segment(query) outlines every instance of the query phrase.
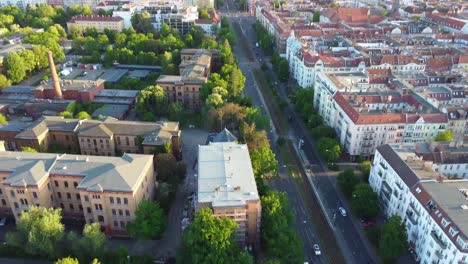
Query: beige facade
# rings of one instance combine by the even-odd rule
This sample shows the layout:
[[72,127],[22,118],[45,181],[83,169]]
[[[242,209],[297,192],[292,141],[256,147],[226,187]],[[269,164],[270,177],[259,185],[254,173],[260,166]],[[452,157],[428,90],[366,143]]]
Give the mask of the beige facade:
[[218,58],[219,54],[219,50],[195,49],[183,49],[181,52],[181,59],[182,61],[179,67],[180,76],[170,75],[162,75],[157,79],[156,83],[164,89],[168,95],[170,102],[179,102],[188,110],[200,110],[203,105],[203,102],[200,97],[200,89],[207,81],[210,75],[214,62],[213,60]]
[[46,116],[25,129],[21,130],[14,126],[5,126],[0,129],[0,140],[5,141],[5,149],[14,151],[19,150],[24,146],[31,147],[37,149],[49,150],[53,147],[67,153],[76,152],[85,155],[112,156],[118,156],[122,153],[137,153],[152,154],[156,148],[169,143],[172,145],[172,150],[175,156],[180,156],[181,131],[177,122],[146,122],[120,121],[112,118],[108,118],[103,120],[89,120],[67,119],[60,117]]
[[16,220],[33,205],[47,207],[62,208],[63,217],[81,219],[88,223],[99,223],[108,234],[125,234],[125,226],[135,219],[135,212],[138,205],[143,199],[152,199],[156,181],[154,172],[153,155],[125,154],[121,157],[106,157],[71,155],[61,155],[38,153],[8,152],[2,151],[0,155],[0,215],[13,214]]
[[237,235],[238,242],[242,244],[255,244],[259,242],[260,236],[261,212],[261,202],[258,193],[254,177],[247,145],[241,145],[234,142],[218,142],[203,146],[199,146],[198,163],[198,187],[196,209],[207,208],[211,208],[214,216],[231,218],[238,224]]
[[124,28],[124,22],[123,18],[119,17],[105,16],[76,16],[71,19],[67,24],[69,34],[72,27],[80,27],[84,31],[88,28],[96,28],[100,32],[104,32],[105,29],[115,30],[120,33]]

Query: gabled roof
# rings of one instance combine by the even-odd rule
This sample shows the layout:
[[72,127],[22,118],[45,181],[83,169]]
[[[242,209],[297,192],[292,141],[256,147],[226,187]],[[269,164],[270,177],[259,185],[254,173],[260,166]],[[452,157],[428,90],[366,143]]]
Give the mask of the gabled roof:
[[215,136],[212,140],[212,142],[236,142],[238,141],[237,137],[232,134],[227,128],[225,128]]

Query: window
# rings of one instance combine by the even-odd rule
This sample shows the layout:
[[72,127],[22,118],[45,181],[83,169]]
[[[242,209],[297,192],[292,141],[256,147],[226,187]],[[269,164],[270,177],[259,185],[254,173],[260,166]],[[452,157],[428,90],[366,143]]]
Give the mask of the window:
[[128,199],[127,198],[123,198],[124,204],[128,204]]
[[102,215],[98,215],[98,221],[100,222],[104,222],[104,217]]
[[64,204],[62,203],[60,203],[60,206],[63,210],[64,208]]
[[55,186],[58,187],[59,187],[58,181],[54,181]]
[[69,205],[70,209],[70,210],[74,210],[74,208],[73,204],[71,204]]
[[75,189],[76,187],[77,189],[78,184],[79,183],[75,182],[73,184]]
[[121,198],[117,197],[117,204],[121,204]]
[[67,135],[65,135],[66,141],[69,141],[69,136]]
[[87,207],[87,213],[90,214],[91,214],[91,208],[89,207]]
[[82,211],[83,211],[83,208],[81,204],[79,206],[79,210]]
[[130,138],[126,137],[126,145],[129,146],[129,139]]
[[69,193],[67,193],[67,199],[71,199],[71,194]]
[[122,216],[123,216],[123,212],[120,208],[118,211],[119,211],[119,215]]
[[113,197],[109,197],[110,203],[113,204],[114,202],[114,198]]
[[95,204],[95,210],[98,210],[98,204]]
[[19,204],[16,202],[14,202],[14,206],[17,210],[19,208]]
[[6,206],[6,202],[5,199],[2,199],[2,205],[5,206]]
[[130,216],[130,214],[129,210],[125,210],[125,212],[126,216]]
[[21,197],[20,201],[21,205],[24,205],[24,201]]
[[112,214],[115,215],[116,215],[116,210],[114,209],[112,209]]
[[120,225],[123,230],[125,227],[125,222],[124,221],[120,221]]
[[15,193],[12,189],[10,192],[10,195],[13,197],[15,197]]
[[57,195],[60,200],[62,197],[60,192],[57,192]]
[[89,202],[89,198],[88,195],[85,195],[84,198],[86,202]]
[[39,198],[38,197],[36,192],[33,192],[33,198],[35,199]]
[[80,200],[80,194],[78,192],[76,195],[76,199],[79,200]]
[[116,227],[118,227],[118,222],[116,221],[114,221],[114,227],[118,228]]

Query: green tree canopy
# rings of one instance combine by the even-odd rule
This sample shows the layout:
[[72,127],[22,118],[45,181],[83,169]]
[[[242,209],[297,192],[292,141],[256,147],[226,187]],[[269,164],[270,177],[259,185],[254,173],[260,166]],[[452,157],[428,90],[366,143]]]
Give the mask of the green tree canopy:
[[135,220],[127,225],[127,230],[130,235],[136,238],[141,239],[159,239],[163,233],[167,225],[167,218],[163,210],[160,206],[158,202],[144,200],[140,202],[135,213],[136,215]]
[[11,85],[11,81],[5,76],[6,75],[0,74],[0,90],[3,89],[3,88]]
[[284,58],[281,58],[278,63],[278,67],[277,65],[278,71],[278,77],[280,81],[285,82],[288,80],[289,76],[289,65],[288,61]]
[[320,15],[321,15],[319,11],[317,11],[313,13],[313,19],[312,21],[316,23],[320,22]]
[[254,259],[248,253],[241,249],[235,241],[236,230],[238,226],[235,221],[229,218],[219,218],[212,215],[212,212],[208,207],[197,212],[194,219],[183,238],[182,247],[178,255],[177,263],[210,264],[224,263],[229,264],[235,264],[239,263],[252,264]]
[[263,242],[268,255],[271,258],[277,259],[281,263],[302,263],[304,254],[302,250],[302,242],[301,240],[292,227],[294,222],[294,217],[290,209],[287,193],[271,191],[262,197],[261,196],[262,208],[262,220],[261,233]]
[[382,226],[379,245],[379,255],[383,258],[385,262],[390,262],[395,261],[396,258],[403,255],[407,253],[408,246],[407,239],[405,224],[399,216],[395,215],[390,218],[388,222]]
[[258,150],[254,149],[250,151],[250,157],[255,177],[269,178],[273,177],[279,168],[279,164],[274,154],[271,149],[266,147],[263,147]]
[[341,154],[341,148],[339,143],[336,139],[323,137],[325,138],[321,138],[317,141],[316,146],[317,150],[324,159],[328,162],[333,162],[339,158]]
[[85,111],[80,111],[82,112],[78,112],[75,117],[75,118],[80,119],[92,119],[91,115]]
[[47,257],[50,258],[57,257],[58,253],[56,249],[59,242],[62,238],[64,233],[64,226],[61,222],[62,217],[61,214],[61,209],[45,208],[43,207],[31,206],[28,211],[23,212],[23,213],[18,221],[17,226],[18,234],[16,242],[8,241],[6,242],[20,248],[24,247],[29,254]]
[[446,130],[442,132],[439,132],[437,136],[436,136],[434,140],[436,141],[443,142],[449,142],[453,141],[453,132],[450,130]]
[[62,258],[54,262],[56,264],[79,264],[79,263],[78,259],[70,257],[64,257],[66,258]]
[[22,147],[21,148],[21,152],[37,153],[38,151],[36,149],[29,147],[24,146]]
[[363,180],[366,182],[368,182],[371,168],[371,162],[366,160],[367,161],[364,161],[360,164],[362,175]]
[[224,103],[224,101],[221,95],[217,93],[213,92],[213,93],[209,95],[205,102],[206,106],[208,109],[217,108],[223,105]]
[[351,198],[353,192],[355,187],[359,182],[359,180],[354,174],[354,172],[352,168],[350,168],[340,173],[337,178],[337,182],[339,187],[346,197]]
[[247,144],[250,151],[257,150],[264,148],[268,148],[270,147],[267,135],[265,130],[257,130],[256,127],[255,123],[249,124],[243,121],[240,131],[241,138],[243,142]]
[[0,125],[4,125],[8,124],[8,121],[4,115],[0,113]]
[[80,258],[83,262],[88,263],[92,261],[96,257],[102,257],[107,249],[107,240],[105,236],[101,231],[101,227],[99,223],[95,223],[91,224],[85,224],[83,231],[83,237],[78,241],[79,251]]
[[137,113],[141,116],[145,113],[150,112],[154,114],[159,117],[167,115],[168,109],[168,96],[162,87],[158,86],[148,86],[140,92],[140,96],[138,97],[136,105],[136,109]]
[[24,61],[18,54],[13,52],[14,53],[9,53],[7,57],[4,59],[3,64],[4,71],[7,77],[14,83],[18,83],[22,81],[26,76],[26,71],[27,69],[25,65]]
[[357,184],[354,188],[352,195],[351,206],[356,213],[360,216],[371,218],[377,216],[379,209],[379,203],[378,198],[376,192],[375,194],[369,184],[361,183],[363,184]]

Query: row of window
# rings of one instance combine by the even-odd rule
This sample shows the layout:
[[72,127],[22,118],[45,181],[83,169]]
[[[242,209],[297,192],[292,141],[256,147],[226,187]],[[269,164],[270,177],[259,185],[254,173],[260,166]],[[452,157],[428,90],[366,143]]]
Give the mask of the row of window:
[[[116,204],[120,204],[122,203],[122,199],[120,197],[116,197],[114,201],[114,197],[109,197],[109,200],[111,204],[118,203]],[[128,204],[128,200],[127,198],[123,198],[123,202],[124,204]]]
[[[63,184],[65,188],[69,188],[69,184],[68,181],[64,181]],[[54,182],[55,187],[59,187],[60,186],[58,181],[56,179]],[[78,182],[73,182],[74,189],[75,188],[77,188],[78,184]]]

